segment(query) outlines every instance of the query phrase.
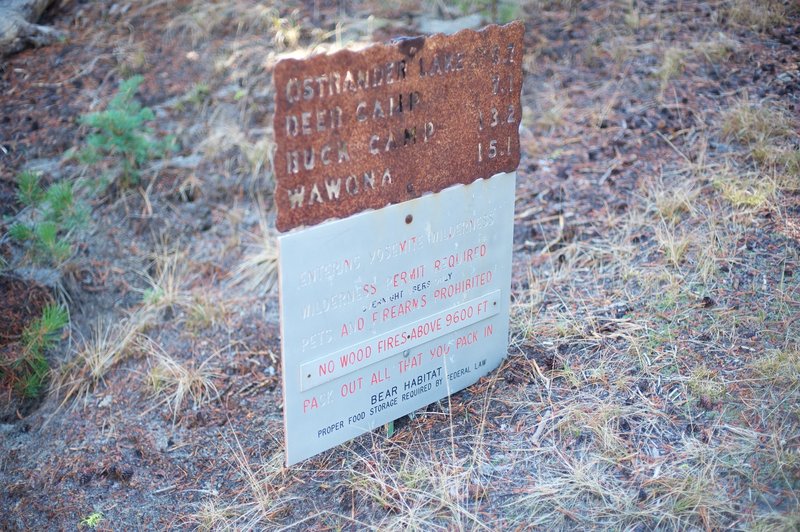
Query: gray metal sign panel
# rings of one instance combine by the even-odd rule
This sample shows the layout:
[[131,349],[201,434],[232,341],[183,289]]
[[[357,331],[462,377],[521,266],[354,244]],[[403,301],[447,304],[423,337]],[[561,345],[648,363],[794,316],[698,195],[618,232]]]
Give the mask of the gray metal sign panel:
[[469,385],[498,366],[507,353],[508,338],[515,173],[503,173],[465,185],[457,185],[434,194],[280,236],[280,286],[286,462],[291,465],[427,405]]

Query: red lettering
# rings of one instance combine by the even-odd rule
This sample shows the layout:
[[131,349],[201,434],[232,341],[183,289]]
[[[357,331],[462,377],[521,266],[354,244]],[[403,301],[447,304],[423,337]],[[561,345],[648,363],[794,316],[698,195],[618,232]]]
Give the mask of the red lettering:
[[446,300],[460,294],[468,292],[475,288],[481,287],[492,282],[493,272],[490,270],[465,279],[460,280],[438,288],[434,289],[434,299],[439,300]]
[[319,376],[324,376],[328,374],[333,372],[335,368],[334,360],[329,360],[328,362],[319,365],[318,372]]
[[377,290],[377,287],[373,284],[369,283],[371,284],[364,284],[362,288],[365,294],[372,295],[376,294]]
[[318,401],[317,401],[316,397],[312,397],[309,401],[309,399],[305,399],[303,405],[303,412],[305,413],[310,410],[312,410],[319,407]]
[[477,333],[478,332],[474,331],[460,337],[456,341],[456,349],[466,347],[478,341]]
[[424,277],[424,265],[420,265],[410,270],[401,272],[395,274],[391,277],[392,281],[392,286],[396,288],[404,284],[407,284],[417,279]]
[[448,355],[450,351],[450,344],[444,344],[438,346],[434,348],[429,349],[431,359],[441,358],[444,355]]
[[403,373],[407,371],[416,367],[420,366],[422,361],[422,353],[419,353],[411,357],[402,359],[398,363],[400,373]]
[[348,353],[340,355],[340,365],[343,369],[349,365],[360,363],[370,358],[372,354],[372,347],[368,344],[367,346],[359,348]]
[[353,394],[362,389],[363,383],[363,377],[360,376],[356,379],[348,383],[343,384],[340,389],[340,393],[342,397],[346,397]]

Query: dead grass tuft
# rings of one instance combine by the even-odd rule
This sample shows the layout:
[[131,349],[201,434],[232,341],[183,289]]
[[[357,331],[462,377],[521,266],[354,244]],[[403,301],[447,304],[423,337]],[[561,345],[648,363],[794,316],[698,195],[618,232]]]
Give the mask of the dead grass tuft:
[[725,398],[726,392],[726,386],[719,378],[716,372],[710,370],[704,365],[693,369],[689,377],[688,383],[689,391],[696,397],[705,402],[717,403]]
[[736,141],[744,146],[750,159],[754,164],[757,175],[749,176],[741,186],[730,188],[723,185],[722,190],[733,203],[742,203],[752,206],[759,206],[766,201],[773,201],[776,193],[780,191],[797,191],[800,187],[797,177],[800,173],[800,124],[794,116],[780,105],[770,102],[755,104],[743,98],[722,115],[721,131],[726,138]]
[[125,79],[129,78],[136,74],[142,73],[148,66],[148,60],[146,52],[145,43],[141,42],[136,42],[131,35],[127,42],[121,42],[117,44],[114,50],[114,57],[117,63],[117,68],[121,77]]
[[751,172],[740,172],[738,176],[733,168],[724,168],[715,175],[712,182],[714,188],[718,190],[725,199],[737,208],[748,208],[757,209],[774,204],[778,186],[774,177],[761,175]]
[[729,36],[722,32],[716,32],[711,38],[693,43],[692,48],[694,52],[704,57],[708,63],[715,65],[729,61],[742,50],[742,46],[741,42]]
[[213,381],[219,374],[207,365],[213,356],[207,358],[202,362],[196,365],[194,363],[184,364],[176,360],[151,339],[144,337],[139,337],[137,344],[150,360],[151,367],[147,377],[148,384],[156,398],[161,397],[157,405],[167,405],[172,412],[173,424],[185,403],[190,401],[195,409],[217,398],[219,393]]
[[219,296],[212,297],[205,293],[194,293],[186,307],[185,324],[190,331],[196,332],[213,326],[220,322],[225,320],[228,310],[225,300]]
[[[577,459],[561,453],[550,455],[554,460],[541,480],[524,487],[522,494],[509,503],[506,509],[520,525],[528,519],[528,526],[561,529],[579,525],[614,527],[606,520],[590,522],[593,518],[594,507],[587,503],[600,500],[609,506],[609,515],[614,513],[612,508],[630,508],[634,506],[635,497],[616,482],[608,482],[609,478],[608,470],[611,466],[605,465],[600,461],[588,459]],[[618,517],[626,516],[629,512],[617,512]],[[617,521],[616,526],[623,528]]]
[[389,447],[365,456],[355,455],[349,479],[344,482],[358,497],[378,506],[384,518],[376,525],[381,529],[429,530],[441,527],[442,522],[448,523],[448,527],[460,530],[477,528],[482,529],[488,528],[471,508],[481,496],[485,489],[473,473],[468,461],[454,458],[450,453],[431,450],[433,455],[429,457],[421,456],[419,450],[412,452],[387,443]]
[[80,340],[73,358],[59,369],[53,387],[54,392],[63,397],[62,406],[70,400],[84,398],[97,386],[102,382],[109,371],[135,352],[134,345],[136,339],[149,319],[143,311],[132,315],[128,318],[115,323],[98,322],[89,338]]
[[753,368],[757,376],[768,381],[774,385],[796,389],[800,388],[800,350],[796,347],[782,350],[773,350],[768,352],[753,364]]
[[150,268],[154,273],[152,274],[145,272],[143,276],[149,287],[143,291],[143,302],[146,307],[155,311],[186,305],[190,300],[188,294],[182,289],[186,281],[187,273],[183,255],[177,252],[172,252],[163,247],[154,257]]
[[732,23],[750,28],[762,32],[787,23],[787,12],[785,4],[782,0],[760,0],[757,2],[750,0],[731,0],[724,12]]
[[768,145],[774,143],[798,137],[797,129],[791,114],[782,107],[770,102],[754,103],[742,98],[723,114],[721,122],[722,135],[751,147]]
[[657,76],[661,83],[661,87],[662,93],[669,81],[679,76],[683,71],[686,65],[686,60],[688,53],[685,49],[678,47],[669,47],[664,52],[661,64],[657,72]]
[[695,214],[695,209],[694,204],[699,194],[699,190],[693,181],[689,180],[682,180],[675,183],[667,183],[662,179],[653,184],[648,193],[658,215],[661,219],[673,224],[679,222],[682,216],[686,214]]
[[183,518],[186,524],[194,525],[203,530],[260,530],[269,525],[275,526],[278,519],[286,514],[291,499],[282,494],[287,484],[287,471],[284,467],[284,454],[280,453],[256,460],[260,465],[254,465],[253,461],[245,452],[237,436],[233,434],[233,444],[225,440],[228,458],[240,481],[243,481],[246,487],[231,498],[213,497],[202,502],[194,514]]
[[668,263],[675,267],[680,267],[693,240],[692,235],[685,233],[680,229],[676,225],[662,221],[655,229],[655,238]]
[[225,0],[218,2],[211,2],[194,0],[186,10],[176,16],[168,23],[166,36],[171,39],[178,37],[189,42],[194,47],[216,35],[232,33],[238,35],[245,33],[265,33],[271,30],[274,23],[274,19],[278,17],[277,10],[260,4],[238,0]]
[[247,251],[244,259],[231,273],[232,284],[242,286],[251,292],[263,295],[269,292],[277,282],[278,264],[278,250],[277,245],[268,227],[263,201],[259,201],[259,234],[247,234],[250,242],[247,246]]
[[555,88],[552,88],[537,97],[537,107],[535,110],[535,123],[540,127],[547,130],[551,133],[560,126],[564,124],[568,101],[567,96],[563,92],[559,93]]
[[260,136],[246,134],[237,124],[216,120],[212,120],[211,131],[206,139],[201,142],[198,148],[205,158],[212,161],[223,159],[226,171],[233,174],[243,175],[255,180],[263,176],[267,189],[271,185],[272,167],[272,159],[275,147],[271,134],[271,130],[264,130]]

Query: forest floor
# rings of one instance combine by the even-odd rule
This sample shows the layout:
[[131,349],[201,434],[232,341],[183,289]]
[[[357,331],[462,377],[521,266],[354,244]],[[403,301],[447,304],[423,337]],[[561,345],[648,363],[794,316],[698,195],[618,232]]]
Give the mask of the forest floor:
[[[356,2],[269,3],[243,0],[123,2],[63,0],[45,14],[45,22],[68,33],[66,41],[0,61],[0,392],[0,529],[290,528],[333,529],[798,529],[800,511],[800,14],[794,2],[730,0],[686,2],[533,0],[499,5],[497,18],[523,20],[526,26],[522,126],[514,230],[511,336],[508,357],[499,369],[468,388],[396,422],[393,436],[380,429],[287,469],[284,465],[280,349],[272,177],[272,68],[281,55],[414,34],[435,19],[450,19],[488,2]],[[91,127],[79,118],[105,109],[124,78],[143,76],[134,100],[153,111],[151,139],[172,137],[175,149],[151,155],[127,176],[118,157],[86,157]],[[36,391],[31,331],[43,331],[42,311],[50,301],[68,308],[68,325],[47,331],[45,383]]]

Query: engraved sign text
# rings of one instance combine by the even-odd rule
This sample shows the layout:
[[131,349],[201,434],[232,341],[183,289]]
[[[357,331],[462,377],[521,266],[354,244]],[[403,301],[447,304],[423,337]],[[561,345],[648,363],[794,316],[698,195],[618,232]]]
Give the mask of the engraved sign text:
[[277,146],[274,162],[276,180],[277,228],[282,231],[412,199],[456,184],[515,170],[519,161],[520,92],[522,83],[523,25],[519,21],[503,26],[490,26],[481,31],[464,30],[454,35],[406,38],[387,45],[375,45],[358,52],[346,50],[302,60],[284,59],[274,69],[275,101],[274,128]]

